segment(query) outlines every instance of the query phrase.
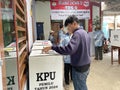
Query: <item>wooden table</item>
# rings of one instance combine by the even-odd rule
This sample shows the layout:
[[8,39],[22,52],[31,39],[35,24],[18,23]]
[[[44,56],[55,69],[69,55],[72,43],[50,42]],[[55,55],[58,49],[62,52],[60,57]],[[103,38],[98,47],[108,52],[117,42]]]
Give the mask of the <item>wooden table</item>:
[[[111,46],[111,64],[113,64],[113,62],[118,62],[119,65],[120,63],[120,47],[115,46]],[[118,60],[114,60],[113,57],[113,52],[116,48],[118,51]]]

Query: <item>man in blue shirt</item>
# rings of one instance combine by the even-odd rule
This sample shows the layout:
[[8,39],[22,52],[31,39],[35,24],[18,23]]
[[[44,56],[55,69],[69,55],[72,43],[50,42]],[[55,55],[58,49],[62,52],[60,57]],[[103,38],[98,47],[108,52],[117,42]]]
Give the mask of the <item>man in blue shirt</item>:
[[64,29],[63,24],[61,24],[59,25],[60,29],[58,32],[59,44],[61,43],[63,38],[65,34],[63,30]]
[[103,58],[103,48],[102,50],[103,46],[104,34],[100,28],[100,26],[97,26],[95,29],[94,35],[95,47],[95,60],[99,60],[97,59],[102,60]]
[[50,40],[53,45],[55,44],[54,31],[50,31],[49,37],[48,40]]
[[[71,60],[70,55],[65,55],[63,56],[64,62],[64,76],[66,87],[67,89],[69,87],[67,87],[69,84],[69,80],[70,80],[69,76],[71,76],[71,80],[72,78],[72,71]],[[61,44],[60,42],[60,46],[67,46],[70,40],[70,38],[71,34],[69,33],[67,33],[63,36],[65,37],[61,37],[63,38]],[[71,75],[69,75],[69,74],[70,74]]]
[[54,50],[59,53],[63,55],[70,55],[71,57],[72,73],[72,77],[74,86],[74,90],[88,90],[87,87],[86,83],[87,77],[89,73],[90,63],[91,62],[90,59],[90,43],[91,41],[89,36],[85,30],[79,28],[79,19],[74,15],[72,15],[68,17],[65,21],[65,26],[71,30],[73,34],[69,43],[67,46],[53,46],[47,47],[43,49],[43,52],[47,52],[51,49]]

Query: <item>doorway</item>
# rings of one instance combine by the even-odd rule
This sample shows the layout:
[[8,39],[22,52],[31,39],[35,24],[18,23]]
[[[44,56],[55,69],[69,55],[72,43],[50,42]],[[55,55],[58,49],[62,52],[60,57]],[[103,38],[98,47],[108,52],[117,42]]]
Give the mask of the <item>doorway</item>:
[[36,23],[37,33],[37,40],[44,40],[44,23],[42,22],[38,22]]
[[80,27],[81,25],[85,31],[86,30],[85,25],[85,19],[83,19],[79,20]]

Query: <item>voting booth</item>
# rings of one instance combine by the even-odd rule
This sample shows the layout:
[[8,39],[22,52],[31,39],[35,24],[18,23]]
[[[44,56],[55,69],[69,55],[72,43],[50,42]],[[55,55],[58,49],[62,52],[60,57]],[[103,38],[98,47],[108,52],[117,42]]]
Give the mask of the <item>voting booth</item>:
[[[111,43],[111,64],[113,64],[113,62],[118,62],[119,65],[120,63],[120,31],[118,30],[114,30],[112,31],[111,32],[111,39],[110,37]],[[117,50],[118,54],[118,60],[114,60],[114,54],[113,53],[115,49]]]
[[[38,41],[35,41],[34,45],[33,43],[33,47],[31,53],[29,57],[29,86],[30,90],[63,90],[63,68],[64,66],[63,57],[54,51],[50,50],[48,54],[42,54],[42,51],[43,47],[48,46],[51,44],[48,40],[48,42],[44,41],[46,42]],[[42,44],[40,43],[42,42]]]

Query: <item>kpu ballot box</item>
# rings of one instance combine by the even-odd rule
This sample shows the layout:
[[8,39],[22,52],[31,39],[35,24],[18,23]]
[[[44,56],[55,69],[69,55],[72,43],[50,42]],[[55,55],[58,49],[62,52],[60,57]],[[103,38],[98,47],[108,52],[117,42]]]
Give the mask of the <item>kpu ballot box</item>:
[[31,52],[31,53],[29,57],[29,86],[30,90],[63,90],[63,72],[64,74],[63,69],[64,65],[63,58],[61,55],[52,53],[52,52],[53,51],[49,52],[53,54],[42,54],[42,51],[40,50],[34,50],[32,51]]
[[6,78],[7,86],[7,90],[19,90],[18,80],[18,76],[17,65],[17,57],[10,56],[12,57],[7,57],[5,58],[6,68]]

